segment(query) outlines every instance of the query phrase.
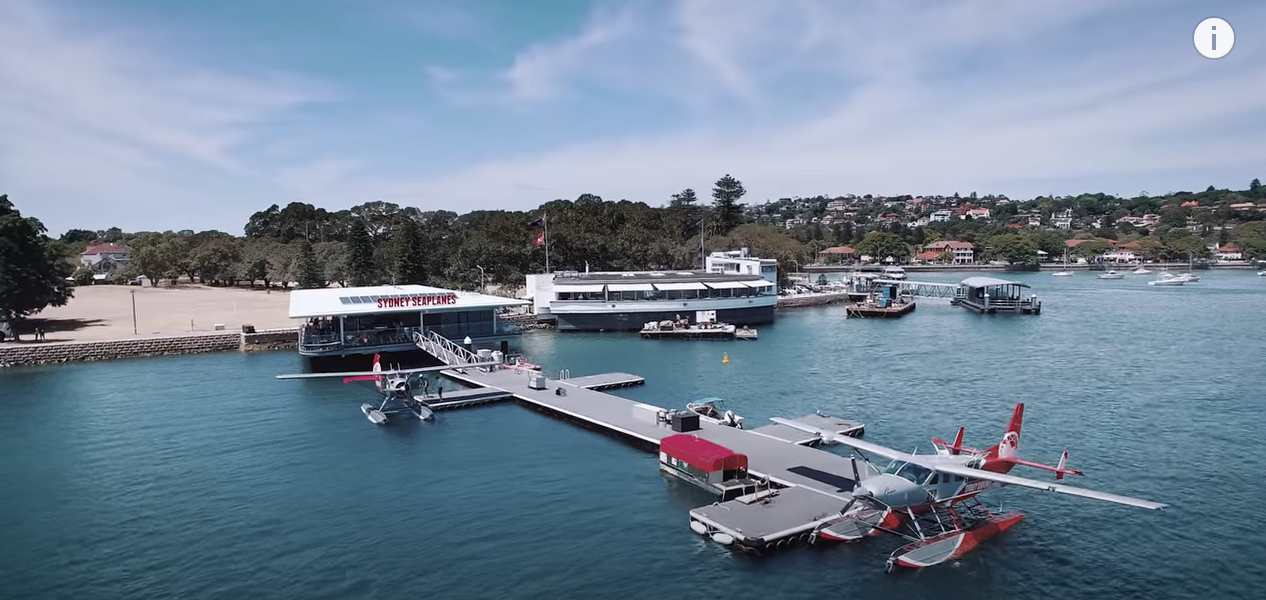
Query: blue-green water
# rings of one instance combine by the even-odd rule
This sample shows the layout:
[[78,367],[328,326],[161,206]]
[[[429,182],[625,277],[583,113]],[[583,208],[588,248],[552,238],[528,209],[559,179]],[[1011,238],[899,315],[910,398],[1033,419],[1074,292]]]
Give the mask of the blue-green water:
[[[927,440],[966,425],[969,445],[994,443],[1014,401],[1027,402],[1021,454],[1050,463],[1068,445],[1071,465],[1088,473],[1073,483],[1170,503],[1170,509],[1155,512],[1024,490],[994,491],[989,500],[1029,515],[1020,525],[953,565],[897,576],[883,574],[883,559],[900,543],[884,536],[856,545],[802,548],[762,559],[735,556],[687,528],[687,509],[708,500],[659,476],[654,458],[618,441],[509,404],[439,414],[434,424],[407,422],[381,428],[367,424],[357,407],[371,391],[333,381],[277,382],[271,376],[301,368],[293,353],[160,358],[0,371],[0,597],[547,598],[890,597],[913,598],[1241,598],[1266,584],[1266,536],[1259,525],[1265,466],[1261,447],[1266,397],[1266,280],[1250,273],[1204,272],[1200,283],[1178,288],[1148,288],[1139,277],[1117,281],[1025,275],[1045,301],[1040,317],[980,316],[931,300],[900,321],[846,319],[838,306],[782,312],[754,343],[647,341],[625,334],[527,334],[521,342],[531,360],[581,374],[621,370],[646,376],[648,384],[619,394],[670,407],[704,396],[721,396],[751,423],[820,409],[866,421],[868,440],[928,452]],[[954,280],[962,276],[920,274],[918,280]]]

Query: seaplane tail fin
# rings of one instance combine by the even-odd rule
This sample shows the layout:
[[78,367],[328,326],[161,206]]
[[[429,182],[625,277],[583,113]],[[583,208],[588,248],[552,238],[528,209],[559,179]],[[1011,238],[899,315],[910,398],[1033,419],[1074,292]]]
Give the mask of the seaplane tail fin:
[[[374,356],[373,362],[372,371],[376,373],[381,372],[382,368],[380,360],[380,355],[376,353]],[[385,376],[380,376],[375,378],[375,384],[378,390],[382,392],[385,381]]]
[[1013,459],[1017,457],[1023,414],[1024,403],[1017,403],[1014,409],[1010,420],[1000,442],[997,447],[997,454],[998,458],[1007,459]]
[[964,427],[959,427],[952,444],[948,444],[938,437],[933,437],[931,440],[932,445],[938,454],[959,455],[965,452],[972,455],[978,451],[962,447],[962,442],[964,431]]

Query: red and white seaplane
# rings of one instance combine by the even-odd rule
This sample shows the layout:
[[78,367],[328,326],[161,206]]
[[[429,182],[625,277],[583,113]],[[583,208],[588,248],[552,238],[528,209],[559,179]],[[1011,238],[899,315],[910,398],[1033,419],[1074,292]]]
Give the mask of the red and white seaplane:
[[854,461],[855,490],[838,517],[816,531],[813,540],[855,541],[882,531],[895,534],[910,542],[891,554],[884,568],[890,573],[896,566],[916,568],[931,566],[961,557],[983,541],[1015,525],[1024,516],[1019,513],[995,513],[985,508],[975,496],[994,486],[1012,485],[1124,504],[1149,509],[1161,509],[1165,504],[1007,474],[1017,465],[1052,471],[1057,481],[1067,475],[1082,476],[1083,472],[1067,468],[1066,448],[1055,467],[1017,458],[1024,404],[1017,403],[1000,443],[980,451],[962,446],[964,428],[959,428],[952,445],[933,437],[934,455],[914,455],[851,437],[841,436],[792,420],[773,418],[775,422],[820,436],[825,440],[851,447],[860,454],[877,456],[891,461],[884,470],[878,469],[866,458],[864,473],[857,472],[858,461]]
[[[423,378],[414,383],[414,376],[420,373],[452,369],[479,368],[507,368],[538,370],[542,367],[526,362],[521,355],[510,355],[508,364],[489,361],[404,369],[395,368],[388,370],[383,370],[379,354],[375,354],[372,371],[294,374],[276,376],[280,380],[331,378],[342,378],[344,384],[359,381],[373,381],[383,400],[378,405],[363,403],[361,409],[369,421],[380,426],[388,421],[388,414],[409,413],[421,420],[432,420],[434,411],[429,392],[427,379]],[[413,393],[415,386],[421,390],[420,396]]]
[[[369,421],[379,426],[388,422],[388,414],[409,413],[421,420],[429,420],[433,418],[433,411],[428,402],[427,379],[421,379],[415,384],[414,376],[419,373],[449,368],[449,366],[383,370],[379,355],[375,353],[372,370],[367,372],[350,372],[320,373],[276,376],[280,379],[342,378],[344,383],[363,381],[373,381],[383,400],[377,405],[366,403],[362,404],[361,409]],[[421,389],[422,395],[413,395],[415,385]]]

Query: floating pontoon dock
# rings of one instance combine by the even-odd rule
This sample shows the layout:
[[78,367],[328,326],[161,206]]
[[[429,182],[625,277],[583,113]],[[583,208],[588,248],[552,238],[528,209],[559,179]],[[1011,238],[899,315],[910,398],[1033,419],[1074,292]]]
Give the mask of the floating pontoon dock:
[[[759,551],[779,546],[804,537],[842,509],[852,496],[854,468],[865,469],[865,463],[854,465],[854,459],[805,446],[821,440],[780,424],[747,431],[701,420],[699,430],[687,432],[748,456],[748,473],[774,486],[773,494],[752,504],[750,496],[712,505],[691,512],[691,520],[718,539],[730,539],[740,550]],[[531,407],[572,420],[602,432],[615,434],[647,449],[657,449],[661,438],[679,433],[660,419],[666,409],[587,389],[592,386],[634,385],[643,379],[626,374],[612,374],[551,380],[536,371],[512,368],[458,367],[441,372],[445,376],[469,385],[495,389]],[[860,433],[861,424],[822,415],[811,415],[800,419],[845,435]],[[543,381],[543,390],[528,386],[531,380]]]
[[[699,419],[697,430],[677,430],[666,420],[666,409],[596,391],[644,383],[640,376],[618,373],[572,378],[568,370],[561,371],[557,380],[548,379],[540,370],[484,362],[490,351],[471,352],[431,332],[414,336],[420,348],[442,346],[448,350],[435,356],[452,367],[440,372],[443,376],[490,392],[488,396],[478,396],[471,390],[454,402],[488,401],[511,397],[529,406],[629,440],[648,450],[657,451],[663,438],[685,432],[747,456],[747,475],[759,480],[764,489],[747,496],[691,511],[691,528],[743,550],[758,551],[780,546],[804,537],[847,506],[856,483],[853,474],[868,467],[866,463],[806,446],[813,441],[808,436],[769,426],[749,431]],[[861,433],[859,423],[818,414],[801,418],[814,426],[847,435]]]

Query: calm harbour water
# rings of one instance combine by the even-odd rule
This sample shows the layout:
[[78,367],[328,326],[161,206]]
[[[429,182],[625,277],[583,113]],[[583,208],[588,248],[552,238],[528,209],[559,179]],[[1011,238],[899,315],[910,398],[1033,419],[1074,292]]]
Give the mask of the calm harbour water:
[[[1149,288],[1143,276],[1103,282],[1084,272],[1067,279],[1024,273],[1045,303],[1038,317],[978,316],[936,300],[922,301],[914,314],[894,321],[846,319],[840,306],[786,311],[752,343],[644,341],[631,334],[526,333],[521,344],[530,360],[577,375],[615,371],[644,375],[648,385],[616,393],[665,407],[717,395],[755,426],[770,416],[798,416],[818,409],[865,421],[869,441],[927,452],[929,436],[950,437],[963,424],[969,446],[995,443],[1014,401],[1027,402],[1021,455],[1051,463],[1067,445],[1072,466],[1088,474],[1072,483],[1172,504],[1157,512],[1026,490],[992,491],[988,501],[1027,513],[1025,521],[955,564],[897,576],[883,574],[883,559],[900,543],[886,536],[852,546],[806,547],[759,559],[736,556],[687,528],[687,510],[709,499],[658,475],[654,457],[615,440],[510,404],[440,413],[436,422],[372,427],[357,408],[371,390],[332,381],[275,382],[273,375],[302,369],[294,352],[158,358],[2,371],[0,382],[0,597],[545,598],[890,597],[913,598],[1241,598],[1266,585],[1266,536],[1257,524],[1266,463],[1259,445],[1266,416],[1266,279],[1249,272],[1202,272],[1202,282],[1178,288]],[[917,274],[915,279],[953,281],[963,275]]]

